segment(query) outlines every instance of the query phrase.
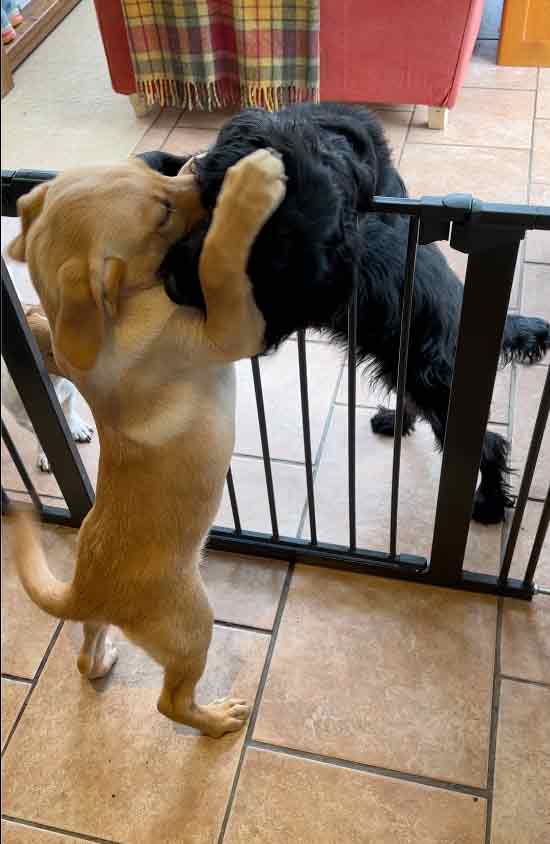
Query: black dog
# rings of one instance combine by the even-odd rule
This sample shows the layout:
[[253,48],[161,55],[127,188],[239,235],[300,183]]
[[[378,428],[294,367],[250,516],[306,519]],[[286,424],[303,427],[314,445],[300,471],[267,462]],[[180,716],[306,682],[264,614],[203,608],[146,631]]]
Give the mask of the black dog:
[[[295,106],[273,114],[258,109],[245,110],[225,124],[212,148],[194,163],[204,207],[212,213],[226,170],[247,154],[260,147],[272,147],[282,155],[288,180],[286,198],[261,232],[253,248],[248,267],[256,301],[266,321],[266,352],[272,349],[297,329],[312,327],[328,332],[334,339],[347,343],[347,309],[355,275],[358,287],[358,357],[390,391],[396,388],[400,327],[400,304],[409,224],[405,217],[367,213],[373,195],[406,196],[405,187],[393,165],[380,122],[365,108],[331,104]],[[417,414],[430,422],[439,446],[443,445],[463,288],[436,245],[418,248],[408,370],[404,434],[412,432]],[[480,464],[481,480],[474,502],[473,519],[483,523],[501,522],[511,501],[508,490],[508,443],[501,435],[487,431]],[[198,259],[209,223],[208,219],[170,251],[164,265],[167,292],[176,302],[204,308],[198,277]],[[540,318],[507,317],[502,350],[504,361],[534,362],[542,358],[550,344],[550,325]],[[141,156],[150,166],[168,175],[175,175],[187,159],[156,152]],[[394,411],[382,409],[371,419],[374,432],[390,436],[394,433]]]

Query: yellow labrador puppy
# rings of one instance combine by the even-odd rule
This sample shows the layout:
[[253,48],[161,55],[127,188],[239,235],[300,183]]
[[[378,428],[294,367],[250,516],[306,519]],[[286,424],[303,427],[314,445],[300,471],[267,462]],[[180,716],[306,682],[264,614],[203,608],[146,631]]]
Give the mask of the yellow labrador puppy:
[[204,670],[214,619],[199,572],[199,560],[205,538],[218,508],[234,442],[235,379],[232,361],[258,353],[263,347],[264,321],[255,304],[245,267],[256,234],[285,196],[283,162],[269,150],[257,150],[228,171],[200,261],[200,276],[207,314],[171,303],[157,273],[168,248],[191,228],[203,213],[193,175],[164,177],[137,160],[111,168],[88,168],[64,174],[37,188],[18,201],[23,233],[10,245],[10,255],[26,262],[51,327],[53,348],[60,371],[75,383],[92,409],[101,444],[96,503],[80,529],[75,579],[67,584],[57,581],[50,571],[31,521],[21,513],[16,519],[15,548],[19,575],[30,598],[51,615],[84,622],[84,642],[78,660],[79,671],[91,679],[106,675],[117,657],[107,633],[109,623],[117,626],[165,668],[164,683],[157,706],[162,714],[216,737],[241,728],[250,711],[244,700],[227,699],[199,706],[193,695]]

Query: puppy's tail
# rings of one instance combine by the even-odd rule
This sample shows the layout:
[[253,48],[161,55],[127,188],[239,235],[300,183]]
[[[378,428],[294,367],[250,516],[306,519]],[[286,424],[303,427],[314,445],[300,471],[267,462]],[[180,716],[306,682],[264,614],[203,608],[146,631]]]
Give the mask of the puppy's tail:
[[543,359],[546,353],[550,348],[550,324],[544,319],[533,317],[526,317],[515,315],[509,315],[506,320],[502,345],[502,356],[505,363],[516,361],[520,363],[530,364],[535,363]]
[[82,620],[82,614],[76,610],[76,597],[72,584],[57,580],[50,571],[33,519],[28,513],[19,510],[13,513],[13,548],[18,574],[24,588],[30,599],[44,611],[58,618],[74,620]]

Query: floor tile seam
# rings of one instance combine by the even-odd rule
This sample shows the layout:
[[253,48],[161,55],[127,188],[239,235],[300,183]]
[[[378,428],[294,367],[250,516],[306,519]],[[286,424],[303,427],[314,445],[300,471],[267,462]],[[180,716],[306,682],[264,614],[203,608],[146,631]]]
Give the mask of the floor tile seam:
[[25,677],[14,674],[7,672],[1,672],[1,678],[8,681],[22,684],[27,685],[32,684],[33,680],[32,678]]
[[273,743],[252,739],[248,744],[248,748],[272,753],[284,755],[310,762],[317,762],[353,771],[372,774],[390,779],[413,783],[443,790],[475,797],[486,800],[488,795],[487,789],[412,773],[350,760]]
[[7,737],[1,752],[1,758],[3,758],[10,744],[18,726],[30,701],[52,651],[64,625],[64,621],[59,621],[52,635],[33,678],[26,696],[21,706]]
[[31,821],[7,814],[1,814],[2,820],[22,826],[42,831],[50,832],[74,838],[95,844],[120,844],[113,840],[89,835],[75,831],[69,830],[56,826],[46,824],[36,821]]
[[246,728],[246,732],[241,751],[233,779],[217,841],[217,844],[222,844],[233,807],[247,749],[250,744],[255,727],[258,714],[266,684],[271,668],[272,659],[277,641],[280,627],[286,605],[295,566],[292,562],[288,567],[278,604],[270,640],[252,708]]
[[550,681],[546,681],[534,680],[529,678],[525,678],[500,672],[499,675],[500,681],[505,680],[520,683],[526,685],[542,688],[550,689]]

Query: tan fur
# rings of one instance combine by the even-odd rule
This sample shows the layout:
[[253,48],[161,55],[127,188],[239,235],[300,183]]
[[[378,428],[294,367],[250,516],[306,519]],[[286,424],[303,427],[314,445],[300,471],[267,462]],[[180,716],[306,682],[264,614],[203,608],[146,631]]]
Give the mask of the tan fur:
[[[241,727],[249,712],[244,700],[224,700],[202,707],[194,702],[194,689],[203,671],[212,632],[213,617],[198,569],[202,546],[218,508],[234,441],[235,380],[232,362],[262,350],[264,322],[255,305],[245,266],[255,237],[284,195],[284,175],[281,160],[266,150],[258,150],[228,171],[201,257],[200,279],[207,310],[206,319],[195,309],[174,305],[166,296],[157,272],[168,247],[186,232],[202,213],[193,176],[187,172],[169,180],[135,161],[113,168],[92,168],[59,176],[35,197],[36,207],[24,200],[23,231],[11,253],[25,257],[52,330],[54,352],[60,371],[77,385],[92,409],[101,443],[96,503],[80,529],[77,565],[72,585],[61,584],[51,575],[30,521],[20,516],[15,530],[17,568],[26,591],[37,604],[55,616],[84,620],[84,643],[78,662],[79,670],[90,678],[104,675],[117,657],[107,637],[107,624],[117,625],[166,669],[158,707],[164,714],[215,737]],[[174,206],[167,223],[164,202]]]

